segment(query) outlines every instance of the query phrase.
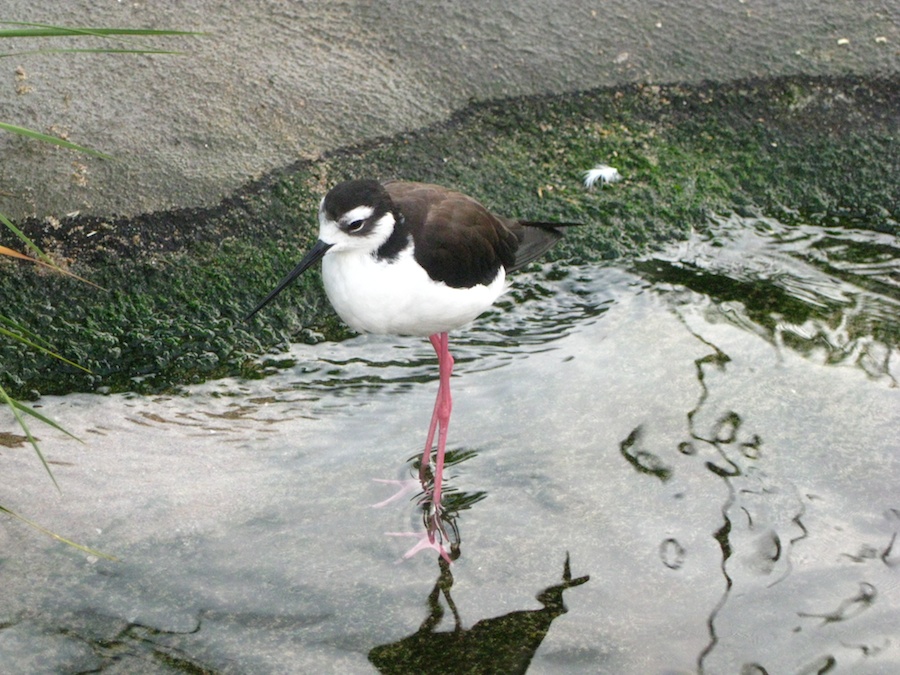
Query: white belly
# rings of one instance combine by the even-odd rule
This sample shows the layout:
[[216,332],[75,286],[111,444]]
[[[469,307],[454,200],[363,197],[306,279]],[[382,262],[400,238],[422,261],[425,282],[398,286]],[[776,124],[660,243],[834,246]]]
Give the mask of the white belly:
[[412,257],[411,250],[405,250],[394,262],[378,261],[370,254],[359,251],[340,251],[327,254],[322,261],[323,280],[327,296],[339,316],[354,330],[371,333],[426,336],[455,329],[471,321],[491,306],[505,290],[505,272],[502,268],[490,285],[477,285],[471,288],[452,288],[442,283],[434,282]]

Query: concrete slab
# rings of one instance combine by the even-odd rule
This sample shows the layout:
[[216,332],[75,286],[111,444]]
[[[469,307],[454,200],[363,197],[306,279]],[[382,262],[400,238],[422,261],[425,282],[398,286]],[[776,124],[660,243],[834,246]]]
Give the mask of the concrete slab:
[[[26,50],[73,46],[73,41],[2,41],[2,53],[18,53],[0,60],[0,120],[59,135],[115,156],[115,161],[104,161],[0,133],[0,210],[15,218],[82,213],[130,215],[175,207],[211,205],[249,180],[281,166],[349,144],[435,122],[471,100],[584,89],[633,82],[690,82],[791,74],[886,74],[900,70],[900,19],[880,0],[799,1],[695,0],[686,3],[646,0],[485,2],[477,0],[437,3],[399,0],[330,2],[218,2],[195,0],[177,3],[7,0],[0,19],[82,26],[144,27],[201,31],[200,37],[128,41],[124,46],[148,45],[185,51],[183,55],[17,54]],[[100,46],[99,41],[84,39],[77,46]]]

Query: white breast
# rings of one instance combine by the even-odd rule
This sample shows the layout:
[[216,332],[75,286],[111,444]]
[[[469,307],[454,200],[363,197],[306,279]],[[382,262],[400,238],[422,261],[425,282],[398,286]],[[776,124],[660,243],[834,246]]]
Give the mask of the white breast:
[[346,250],[331,252],[324,257],[322,271],[326,294],[339,316],[354,330],[371,333],[426,336],[455,329],[471,321],[491,306],[505,290],[505,271],[501,267],[495,279],[488,285],[479,285],[469,288],[452,288],[441,282],[434,282],[415,261],[410,247],[391,262],[376,259],[372,254],[361,250]]

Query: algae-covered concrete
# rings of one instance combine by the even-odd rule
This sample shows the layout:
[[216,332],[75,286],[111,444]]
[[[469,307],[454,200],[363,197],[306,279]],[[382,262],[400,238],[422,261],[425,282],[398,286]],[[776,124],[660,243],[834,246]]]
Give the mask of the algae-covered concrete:
[[[343,178],[369,175],[434,181],[464,189],[499,211],[527,218],[584,222],[553,255],[596,261],[640,250],[703,226],[710,214],[735,210],[897,232],[899,87],[897,20],[877,2],[769,3],[703,1],[669,6],[663,3],[521,3],[512,8],[491,3],[372,3],[247,4],[182,3],[177,12],[152,5],[68,3],[62,16],[57,5],[13,4],[7,17],[19,20],[197,30],[204,35],[159,40],[158,47],[186,50],[184,55],[23,54],[6,59],[10,71],[0,119],[58,133],[116,156],[114,161],[97,160],[6,135],[0,136],[0,209],[18,216],[24,231],[60,263],[103,287],[103,291],[8,260],[0,261],[2,311],[92,372],[85,374],[15,342],[0,342],[3,386],[22,397],[76,390],[160,390],[216,375],[258,372],[251,357],[293,339],[315,340],[344,334],[312,276],[250,325],[240,319],[300,255],[314,230],[315,205],[329,185]],[[613,163],[626,178],[613,186],[586,192],[580,174],[597,162]]]
[[[99,40],[0,41],[0,52],[16,54],[0,60],[0,120],[59,135],[115,156],[113,162],[77,155],[0,133],[0,211],[18,218],[27,215],[59,217],[70,212],[131,215],[178,207],[211,206],[252,179],[283,166],[342,146],[439,122],[471,100],[565,92],[634,83],[690,83],[799,75],[882,75],[898,72],[900,37],[897,11],[881,0],[767,0],[693,0],[686,2],[643,0],[485,2],[478,0],[439,3],[399,0],[332,2],[219,2],[192,0],[180,3],[7,0],[0,11],[0,20],[87,26],[143,27],[203,32],[194,38],[132,39],[112,43]],[[183,51],[183,55],[32,54],[29,49],[105,46],[127,49],[144,46]]]
[[[636,86],[554,97],[526,98],[474,106],[443,124],[341,151],[276,172],[212,209],[183,209],[127,219],[84,217],[24,223],[27,233],[73,270],[107,289],[102,291],[60,275],[46,275],[14,261],[2,265],[0,295],[20,298],[7,312],[93,372],[87,375],[17,343],[3,344],[4,384],[20,395],[98,389],[155,391],[217,375],[256,372],[251,356],[291,340],[341,336],[344,331],[323,298],[316,274],[310,274],[261,317],[247,324],[241,318],[297,259],[314,234],[316,205],[327,184],[356,175],[407,176],[459,186],[499,210],[531,219],[585,222],[586,227],[573,229],[551,256],[588,260],[611,258],[681,236],[707,223],[710,215],[736,211],[772,215],[782,220],[898,232],[897,136],[900,78],[876,80],[795,78],[702,86]],[[598,160],[612,161],[624,175],[624,181],[588,192],[581,184],[581,172]]]

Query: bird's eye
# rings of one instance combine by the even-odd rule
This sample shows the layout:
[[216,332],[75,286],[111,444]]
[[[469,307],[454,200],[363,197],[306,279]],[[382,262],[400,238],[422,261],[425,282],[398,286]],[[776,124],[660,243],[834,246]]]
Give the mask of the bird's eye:
[[359,219],[361,220],[355,220],[347,225],[346,230],[350,234],[358,232],[362,229],[365,224],[365,220]]

